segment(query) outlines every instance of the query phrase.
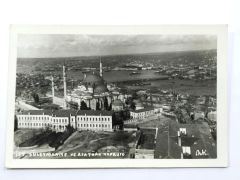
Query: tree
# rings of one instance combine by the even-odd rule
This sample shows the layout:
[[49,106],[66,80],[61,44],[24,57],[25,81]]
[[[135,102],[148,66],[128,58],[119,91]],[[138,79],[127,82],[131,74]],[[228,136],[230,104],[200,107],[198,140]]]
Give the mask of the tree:
[[39,95],[36,93],[32,93],[32,97],[33,97],[35,103],[39,103]]
[[98,101],[96,104],[96,110],[100,110],[100,103]]
[[106,97],[104,99],[104,109],[107,110],[108,110],[108,101]]
[[111,111],[112,109],[112,103],[110,103],[108,110]]
[[16,114],[14,117],[14,130],[15,132],[18,128],[18,122]]
[[134,99],[138,99],[138,96],[135,90],[132,94],[132,98]]
[[81,105],[80,110],[88,110],[90,108],[88,108],[86,103],[83,101],[81,101]]
[[133,101],[130,106],[131,109],[135,110],[136,108],[135,103]]

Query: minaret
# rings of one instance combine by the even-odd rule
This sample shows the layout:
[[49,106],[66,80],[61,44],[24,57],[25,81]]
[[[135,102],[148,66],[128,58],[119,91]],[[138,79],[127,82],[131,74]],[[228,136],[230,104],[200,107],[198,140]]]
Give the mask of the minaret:
[[65,68],[66,70],[65,65],[64,63],[63,68],[63,79],[64,93],[64,103],[63,108],[66,109],[66,99],[67,93],[66,80],[66,72]]
[[53,76],[51,76],[52,90],[52,101],[54,101],[55,92],[54,87],[54,80]]
[[103,75],[102,71],[102,67],[101,56],[100,58],[100,73],[99,73],[102,78]]

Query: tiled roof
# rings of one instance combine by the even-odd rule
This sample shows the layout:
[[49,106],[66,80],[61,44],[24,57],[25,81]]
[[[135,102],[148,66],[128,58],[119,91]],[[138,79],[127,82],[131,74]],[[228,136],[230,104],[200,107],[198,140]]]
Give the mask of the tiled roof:
[[113,112],[114,111],[107,111],[103,110],[105,111],[98,110],[94,111],[96,110],[79,110],[77,113],[77,115],[81,115],[96,116],[100,116],[98,115],[105,116],[112,116]]
[[26,110],[28,111],[23,111],[22,114],[25,115],[29,115],[27,114],[34,115],[44,115],[42,114],[47,115],[52,115],[53,111],[51,110]]
[[71,116],[75,116],[77,111],[71,110],[58,110],[53,112],[53,116],[60,117],[69,117],[71,113]]
[[97,116],[101,115],[102,116],[112,116],[113,112],[113,111],[105,111],[85,110],[81,110],[77,111],[73,110],[57,110],[53,111],[49,110],[30,110],[26,111],[23,111],[22,114],[26,115],[30,114],[31,115],[50,115],[54,117],[54,116],[59,117],[69,117],[71,113],[72,116],[79,115],[84,115],[93,116],[93,115]]

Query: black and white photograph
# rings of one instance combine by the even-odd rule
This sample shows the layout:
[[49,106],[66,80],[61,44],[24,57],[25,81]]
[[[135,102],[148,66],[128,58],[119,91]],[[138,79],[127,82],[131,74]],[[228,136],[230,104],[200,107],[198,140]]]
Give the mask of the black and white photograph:
[[[139,166],[145,167],[144,162],[147,161],[146,167],[150,166],[157,167],[156,164],[151,165],[151,159],[154,163],[162,163],[158,166],[184,166],[185,162],[191,163],[200,162],[199,166],[208,166],[207,162],[220,166],[225,163],[217,163],[219,159],[225,162],[226,152],[226,141],[224,125],[226,125],[225,113],[224,94],[224,67],[225,61],[224,26],[205,26],[189,28],[183,26],[173,27],[169,26],[162,28],[160,26],[154,27],[122,27],[124,31],[115,27],[84,28],[75,26],[72,32],[65,26],[61,32],[58,28],[45,28],[41,26],[40,30],[34,27],[32,28],[25,27],[13,35],[13,67],[11,84],[12,100],[8,121],[11,135],[9,149],[11,149],[9,155],[12,161],[24,162],[47,160],[56,162],[61,159],[61,162],[72,160],[82,162],[89,160],[99,162],[105,160],[111,162],[115,161],[119,163],[126,159],[130,162],[141,162]],[[178,161],[176,165],[172,160]],[[112,165],[116,167],[125,165]],[[31,163],[26,166],[31,168]],[[79,166],[84,167],[84,163]],[[217,81],[221,78],[222,82]]]

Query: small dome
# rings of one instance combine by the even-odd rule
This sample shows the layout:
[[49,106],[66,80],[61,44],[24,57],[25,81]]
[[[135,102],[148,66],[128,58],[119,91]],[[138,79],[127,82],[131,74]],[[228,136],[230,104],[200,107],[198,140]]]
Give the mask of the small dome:
[[107,85],[102,84],[95,87],[97,88],[94,89],[94,93],[99,94],[103,93],[108,92],[108,90],[106,86]]
[[117,99],[111,104],[114,106],[123,106],[123,104],[121,100]]
[[104,82],[102,78],[103,77],[98,76],[100,75],[92,74],[87,74],[87,76],[83,79],[83,83],[88,83],[92,85],[95,84],[95,85],[102,84]]

